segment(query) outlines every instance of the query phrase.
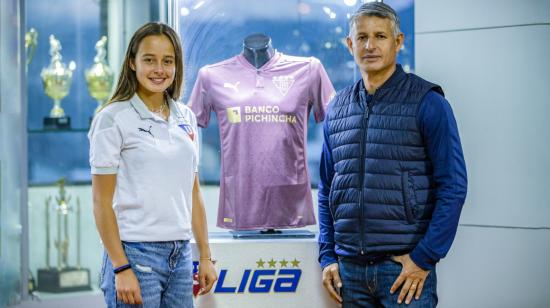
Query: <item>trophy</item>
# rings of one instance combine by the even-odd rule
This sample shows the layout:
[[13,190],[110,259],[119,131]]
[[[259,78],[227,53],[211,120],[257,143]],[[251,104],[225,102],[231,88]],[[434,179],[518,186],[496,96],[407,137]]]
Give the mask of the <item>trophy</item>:
[[55,199],[57,204],[55,210],[57,214],[56,225],[56,238],[54,242],[54,246],[57,251],[57,264],[53,268],[50,263],[50,248],[51,244],[50,237],[50,206],[52,202],[52,197],[50,196],[46,199],[45,206],[45,232],[46,252],[45,256],[46,260],[46,268],[38,269],[38,286],[37,290],[45,292],[55,292],[53,293],[76,291],[91,290],[90,277],[90,271],[81,267],[80,258],[80,231],[81,227],[80,214],[80,201],[77,197],[76,206],[76,236],[77,266],[69,266],[69,219],[69,215],[73,210],[70,204],[70,196],[66,196],[64,179],[62,178],[56,183],[60,186],[58,195]]
[[44,119],[44,127],[47,129],[66,129],[70,128],[70,118],[66,116],[61,106],[61,99],[68,95],[72,79],[72,74],[76,66],[74,61],[71,61],[68,68],[61,61],[62,58],[60,52],[62,48],[60,42],[51,34],[49,38],[51,61],[49,66],[42,69],[41,76],[46,95],[54,100],[54,105],[50,112],[50,116],[45,118]]
[[97,53],[94,59],[94,64],[89,69],[85,71],[85,76],[89,92],[92,97],[98,101],[98,105],[94,113],[95,115],[101,109],[109,97],[112,89],[114,73],[105,61],[107,37],[103,35],[100,40],[96,43],[95,48]]
[[30,28],[28,32],[25,35],[25,40],[26,60],[26,65],[28,66],[32,60],[35,51],[38,43],[37,38],[38,40],[38,35],[37,31],[33,28]]

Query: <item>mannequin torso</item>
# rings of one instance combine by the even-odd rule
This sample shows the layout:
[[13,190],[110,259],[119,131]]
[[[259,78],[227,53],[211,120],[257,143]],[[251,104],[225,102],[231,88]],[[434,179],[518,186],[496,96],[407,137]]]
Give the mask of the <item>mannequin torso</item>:
[[247,61],[257,68],[261,67],[271,59],[275,53],[275,51],[272,46],[270,37],[260,33],[256,33],[258,34],[253,34],[246,37],[243,42],[243,55]]

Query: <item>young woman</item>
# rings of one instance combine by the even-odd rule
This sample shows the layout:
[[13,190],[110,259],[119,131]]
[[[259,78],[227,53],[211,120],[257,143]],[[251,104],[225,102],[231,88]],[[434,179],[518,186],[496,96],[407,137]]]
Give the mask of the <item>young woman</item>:
[[178,102],[183,82],[183,59],[180,41],[175,31],[165,24],[149,22],[136,31],[129,44],[116,90],[108,105],[96,115],[89,133],[94,213],[97,228],[105,248],[101,277],[101,285],[108,308],[141,304],[145,307],[192,307],[192,259],[189,241],[194,234],[200,256],[199,279],[202,295],[210,290],[217,277],[211,258],[208,241],[206,217],[197,172],[199,155],[196,120],[190,109]]

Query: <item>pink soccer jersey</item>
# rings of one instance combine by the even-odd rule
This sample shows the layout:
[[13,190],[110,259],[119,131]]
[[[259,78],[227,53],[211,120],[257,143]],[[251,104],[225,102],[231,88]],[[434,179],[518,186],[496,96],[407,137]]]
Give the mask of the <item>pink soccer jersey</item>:
[[200,69],[189,103],[197,118],[198,126],[207,127],[211,112],[215,112],[218,120],[221,139],[221,167],[219,208],[217,226],[235,230],[248,230],[272,228],[295,228],[315,224],[315,222],[306,155],[307,125],[309,113],[312,109],[317,122],[323,121],[328,104],[334,93],[334,89],[320,61],[315,58],[289,56],[278,52],[263,66],[257,69],[241,55]]

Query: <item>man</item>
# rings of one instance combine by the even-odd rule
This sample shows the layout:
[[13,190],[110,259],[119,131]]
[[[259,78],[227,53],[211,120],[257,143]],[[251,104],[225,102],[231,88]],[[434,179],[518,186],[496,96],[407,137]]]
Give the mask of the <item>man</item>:
[[435,265],[449,250],[455,235],[467,187],[466,170],[456,123],[450,106],[443,96],[441,88],[413,74],[407,74],[396,62],[397,53],[403,45],[404,37],[399,28],[399,21],[395,11],[384,3],[370,2],[361,6],[350,20],[350,32],[347,41],[348,48],[361,72],[362,79],[339,92],[329,106],[329,112],[324,125],[324,143],[321,161],[321,181],[319,185],[320,261],[323,271],[323,283],[330,296],[345,307],[393,307],[405,303],[412,307],[436,307],[437,301]]

